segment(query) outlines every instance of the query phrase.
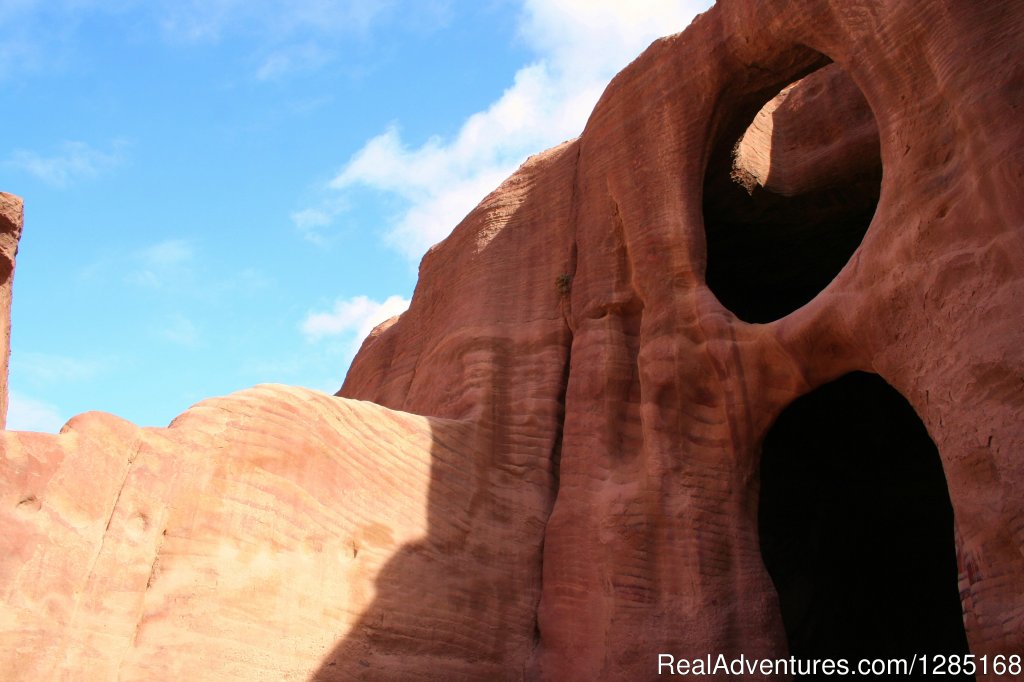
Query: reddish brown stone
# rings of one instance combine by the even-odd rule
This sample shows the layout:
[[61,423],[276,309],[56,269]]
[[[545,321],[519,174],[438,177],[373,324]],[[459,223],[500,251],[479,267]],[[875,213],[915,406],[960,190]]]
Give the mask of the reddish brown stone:
[[785,88],[758,112],[736,149],[733,174],[751,193],[756,185],[781,196],[796,196],[824,188],[849,186],[872,174],[880,163],[878,131],[873,114],[858,87],[838,65],[833,64],[822,68]]
[[[557,497],[545,533],[539,640],[526,676],[555,680],[655,678],[655,652],[765,656],[786,651],[774,591],[761,563],[756,522],[759,443],[778,413],[798,396],[851,370],[875,371],[909,400],[939,448],[955,512],[963,598],[969,646],[979,656],[1024,649],[1024,555],[1021,446],[1024,442],[1024,306],[1024,211],[1021,107],[1024,9],[1020,4],[829,2],[721,2],[679,35],[659,41],[611,82],[580,139],[535,161],[518,176],[540,189],[523,202],[544,211],[496,211],[493,195],[424,260],[419,287],[408,313],[364,347],[339,395],[375,400],[392,408],[462,417],[495,390],[543,406],[566,386],[564,424],[560,432],[533,425],[531,438],[560,436]],[[826,63],[829,58],[847,75],[831,77],[839,95],[850,99],[840,77],[856,84],[875,117],[883,173],[879,203],[862,242],[837,277],[806,305],[771,324],[747,325],[722,306],[703,281],[707,262],[701,192],[713,149],[729,149],[764,103],[782,88]],[[779,193],[801,193],[870,167],[872,136],[862,108],[840,115],[837,129],[855,133],[852,140],[837,140],[836,163],[794,169]],[[550,381],[554,360],[537,367],[539,355],[561,349],[561,337],[527,330],[556,325],[563,316],[571,339],[566,381]],[[494,215],[506,215],[496,247],[466,258],[479,234],[495,235]],[[559,301],[554,283],[562,271],[571,276],[571,293]],[[800,114],[812,121],[829,118],[809,102]],[[496,420],[516,422],[522,411],[488,412]],[[500,452],[516,452],[516,440],[499,441]],[[542,244],[545,257],[519,251]],[[471,368],[468,357],[487,357],[487,363]],[[571,241],[552,243],[565,230]]]
[[0,428],[5,427],[8,408],[8,368],[10,351],[12,288],[16,254],[22,230],[23,218],[23,204],[21,199],[11,194],[0,192]]
[[[761,441],[781,411],[798,397],[855,369],[876,373],[907,398],[938,447],[955,515],[961,594],[970,650],[979,655],[1024,653],[1024,459],[1024,193],[1024,128],[1021,124],[1024,5],[1013,1],[889,3],[878,0],[723,0],[680,35],[658,41],[611,82],[580,138],[532,158],[425,256],[411,309],[366,340],[337,398],[281,387],[262,387],[194,407],[167,429],[140,429],[97,413],[77,417],[62,435],[4,434],[0,487],[2,537],[0,659],[16,679],[446,679],[640,680],[657,678],[656,655],[776,657],[787,653],[777,596],[760,555],[757,516]],[[740,225],[749,213],[722,220],[716,172],[729,180],[732,148],[767,100],[831,60],[825,98],[794,88],[773,119],[772,155],[757,192],[811,198],[873,166],[873,138],[860,109],[829,118],[829,102],[861,93],[875,119],[882,174],[878,205],[862,240],[836,277],[805,305],[765,324],[747,324],[723,306],[704,280],[717,230]],[[802,136],[811,121],[837,131],[839,141]],[[867,197],[823,194],[842,209]]]

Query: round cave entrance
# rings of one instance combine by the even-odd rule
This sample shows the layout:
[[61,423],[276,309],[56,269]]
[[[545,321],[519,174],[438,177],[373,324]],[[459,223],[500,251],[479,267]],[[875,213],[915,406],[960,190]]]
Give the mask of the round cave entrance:
[[959,591],[952,508],[938,450],[910,404],[878,375],[856,371],[795,400],[777,419],[762,443],[759,533],[763,560],[776,588],[791,655],[801,660],[846,658],[853,665],[860,659],[968,654]]
[[830,63],[780,90],[768,91],[769,101],[757,100],[750,109],[758,110],[751,121],[749,110],[738,111],[722,125],[708,160],[703,189],[703,211],[706,241],[706,282],[722,304],[744,322],[763,323],[779,319],[809,302],[833,280],[859,246],[877,207],[883,173],[876,120],[859,88],[838,65]]

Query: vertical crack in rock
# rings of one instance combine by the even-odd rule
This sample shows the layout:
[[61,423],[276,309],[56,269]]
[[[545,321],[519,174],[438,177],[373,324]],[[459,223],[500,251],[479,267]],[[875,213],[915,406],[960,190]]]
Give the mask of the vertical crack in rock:
[[143,622],[147,617],[146,598],[149,594],[158,572],[162,547],[166,538],[166,529],[162,529],[155,547],[152,561],[140,604],[139,612],[132,635],[122,654],[118,667],[118,681],[122,680],[124,666],[130,655],[136,649]]
[[81,583],[81,590],[74,592],[74,605],[63,634],[63,647],[64,657],[61,665],[54,661],[52,665],[59,665],[65,669],[70,668],[72,654],[77,655],[75,640],[85,629],[79,623],[82,613],[82,601],[93,593],[96,567],[108,542],[112,524],[130,476],[133,465],[142,448],[142,441],[138,437],[135,442],[130,446],[120,481],[107,514],[103,531],[95,550],[91,555]]
[[[557,429],[552,447],[550,459],[551,472],[550,495],[550,504],[545,522],[545,527],[556,504],[559,490],[561,458],[566,411],[566,400],[572,355],[571,351],[573,339],[572,332],[568,331],[568,344],[562,372],[561,392],[558,399],[560,410]],[[541,645],[541,633],[539,624],[538,613],[539,604],[543,594],[543,570],[546,533],[546,527],[541,536],[541,541],[539,553],[540,561],[537,574],[541,576],[537,602],[534,608],[534,651]],[[524,663],[524,675],[527,668],[531,665],[531,661],[527,659]]]
[[545,529],[542,533],[539,553],[540,561],[538,572],[540,579],[540,587],[534,608],[533,651],[528,659],[523,662],[525,676],[541,643],[541,635],[538,615],[540,602],[543,596],[543,584],[544,556],[547,532],[547,523],[556,505],[560,487],[562,448],[566,416],[568,387],[571,370],[574,331],[572,323],[572,301],[573,295],[571,284],[577,273],[578,259],[578,245],[575,233],[577,222],[579,192],[578,188],[581,145],[576,140],[572,176],[568,223],[573,232],[571,240],[567,273],[569,277],[569,289],[561,300],[562,319],[566,330],[565,350],[557,399],[559,407],[555,436],[550,455],[551,478],[549,492],[549,506],[545,520]]
[[[95,566],[102,553],[108,537],[111,526],[135,460],[142,448],[142,443],[140,439],[130,450],[116,495],[108,513],[103,533],[95,553],[91,556],[88,568],[82,586],[87,590],[92,579]],[[75,614],[77,615],[78,604],[76,600],[76,609]],[[76,599],[82,595],[78,594]],[[74,615],[72,621],[76,620]]]

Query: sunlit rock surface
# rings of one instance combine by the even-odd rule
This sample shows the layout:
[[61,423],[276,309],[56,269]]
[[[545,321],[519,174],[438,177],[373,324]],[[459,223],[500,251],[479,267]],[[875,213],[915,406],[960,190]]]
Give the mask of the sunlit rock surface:
[[[761,559],[757,519],[761,441],[778,414],[796,398],[854,369],[877,373],[910,402],[939,451],[954,512],[960,591],[969,646],[976,656],[1024,652],[1024,278],[1023,5],[1014,1],[891,3],[874,0],[723,0],[679,35],[658,41],[611,82],[581,136],[529,160],[425,257],[410,310],[370,335],[337,397],[267,385],[196,405],[166,429],[143,429],[95,412],[74,418],[61,435],[6,433],[0,469],[0,663],[10,679],[637,680],[657,678],[656,655],[776,657],[788,653],[776,592]],[[793,250],[750,249],[745,226],[755,219],[766,245],[814,219],[814,227]],[[744,277],[781,277],[792,303],[780,310]],[[759,112],[787,86],[805,77],[773,108],[770,132]],[[770,207],[771,216],[723,197],[732,190]],[[834,219],[841,219],[843,240],[829,236]],[[714,268],[729,275],[708,287]]]

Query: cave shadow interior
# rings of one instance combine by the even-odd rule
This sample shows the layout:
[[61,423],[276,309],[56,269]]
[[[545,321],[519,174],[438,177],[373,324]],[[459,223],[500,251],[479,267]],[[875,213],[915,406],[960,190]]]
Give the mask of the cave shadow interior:
[[[736,110],[723,124],[710,153],[702,190],[707,260],[704,280],[722,304],[741,320],[752,323],[766,323],[782,318],[809,302],[836,277],[860,244],[872,220],[879,201],[883,171],[879,147],[860,167],[848,168],[839,181],[792,196],[782,196],[757,185],[746,188],[736,178],[734,164],[736,148],[757,111],[781,90],[777,87],[769,89],[764,100],[754,98],[757,105]],[[778,158],[780,144],[772,134],[771,167],[775,169],[785,165],[785,158]],[[830,65],[830,59],[816,52],[818,65]]]
[[855,371],[797,399],[780,415],[762,443],[759,527],[762,557],[777,590],[791,655],[799,659],[901,657],[968,654],[958,589],[952,508],[938,450],[910,404],[878,375]]

